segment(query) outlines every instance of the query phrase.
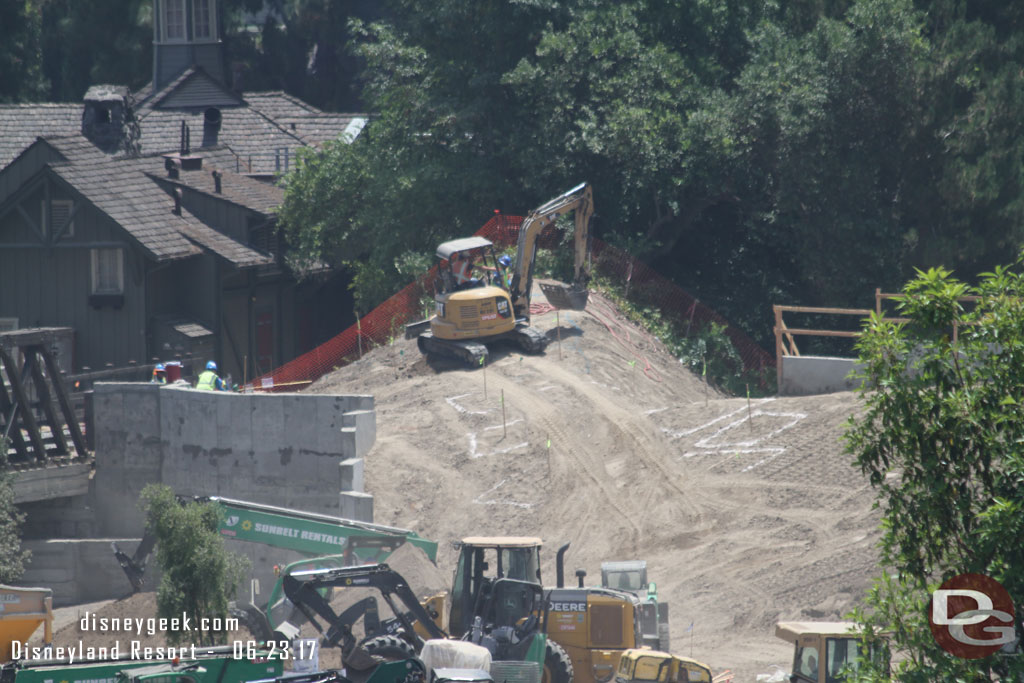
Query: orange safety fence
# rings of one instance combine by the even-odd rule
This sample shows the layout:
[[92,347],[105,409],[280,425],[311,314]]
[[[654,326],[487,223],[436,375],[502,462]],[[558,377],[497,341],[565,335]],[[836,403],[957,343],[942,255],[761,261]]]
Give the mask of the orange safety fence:
[[[431,312],[430,302],[438,272],[436,264],[425,274],[382,303],[352,326],[325,343],[245,385],[245,390],[269,391],[298,390],[331,371],[355,361],[371,349],[403,336],[405,325],[422,319]],[[642,296],[646,304],[656,306],[666,319],[676,322],[683,333],[701,331],[713,322],[722,326],[743,362],[744,370],[764,377],[766,369],[775,367],[775,357],[714,311],[628,253],[595,238],[592,242],[591,257],[595,274],[605,277]],[[499,249],[516,245],[522,217],[496,214],[476,234],[492,241]],[[538,241],[539,248],[550,248],[558,245],[558,231],[549,226]]]

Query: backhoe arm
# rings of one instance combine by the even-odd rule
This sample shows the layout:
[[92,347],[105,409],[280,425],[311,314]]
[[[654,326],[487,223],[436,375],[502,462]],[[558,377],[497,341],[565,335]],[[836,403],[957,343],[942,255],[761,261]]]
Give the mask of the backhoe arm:
[[585,182],[535,209],[524,219],[519,232],[516,259],[514,264],[511,291],[516,318],[528,318],[533,280],[537,241],[542,230],[559,216],[575,209],[574,244],[574,288],[585,288],[590,276],[586,261],[590,222],[594,212],[592,187]]
[[[325,638],[329,645],[342,640],[343,651],[349,651],[354,645],[351,634],[351,627],[366,610],[348,609],[340,615],[336,614],[326,599],[320,595],[319,590],[325,588],[369,587],[377,589],[411,638],[416,639],[414,622],[418,620],[433,638],[446,638],[447,634],[439,628],[420,603],[402,576],[385,564],[377,564],[298,573],[283,577],[283,588],[288,599],[308,615],[313,612],[325,620],[330,626]],[[396,596],[407,609],[402,611],[394,602]]]

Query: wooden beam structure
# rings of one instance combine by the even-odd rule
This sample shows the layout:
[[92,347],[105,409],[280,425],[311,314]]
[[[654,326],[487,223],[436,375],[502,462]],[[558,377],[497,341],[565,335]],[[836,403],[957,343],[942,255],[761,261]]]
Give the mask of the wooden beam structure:
[[[0,434],[10,438],[13,448],[12,465],[44,465],[56,458],[73,460],[88,458],[88,453],[83,433],[68,396],[61,372],[53,355],[53,350],[58,332],[66,332],[65,328],[40,328],[0,333]],[[70,445],[64,432],[70,435]]]

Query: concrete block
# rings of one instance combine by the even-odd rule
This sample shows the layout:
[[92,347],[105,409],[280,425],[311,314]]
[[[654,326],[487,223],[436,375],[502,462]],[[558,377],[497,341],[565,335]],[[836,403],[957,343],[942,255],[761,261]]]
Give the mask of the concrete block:
[[365,462],[363,458],[349,458],[339,462],[339,467],[341,478],[340,490],[343,492],[364,492],[364,466]]
[[347,458],[354,457],[364,457],[374,445],[376,436],[376,416],[374,411],[358,410],[360,411],[351,411],[344,414],[344,425],[341,431],[342,441],[342,455]]
[[789,396],[813,395],[855,390],[858,385],[858,381],[848,378],[849,373],[861,367],[857,360],[844,358],[805,356],[783,356],[782,361],[782,381],[779,388],[779,395]]
[[267,451],[276,452],[281,444],[288,444],[288,436],[285,431],[284,404],[282,396],[272,395],[253,395],[253,409],[251,414],[252,434],[252,442],[258,453]]
[[39,470],[31,470],[15,473],[13,487],[16,505],[36,501],[58,499],[86,495],[89,490],[90,465],[85,464],[75,464],[62,467],[50,467]]
[[218,446],[233,453],[237,451],[246,454],[253,450],[252,427],[253,403],[256,395],[228,394],[220,397],[217,408],[218,421],[217,419]]
[[339,496],[341,512],[340,516],[350,519],[366,522],[373,522],[373,496],[369,494],[357,492],[341,492]]

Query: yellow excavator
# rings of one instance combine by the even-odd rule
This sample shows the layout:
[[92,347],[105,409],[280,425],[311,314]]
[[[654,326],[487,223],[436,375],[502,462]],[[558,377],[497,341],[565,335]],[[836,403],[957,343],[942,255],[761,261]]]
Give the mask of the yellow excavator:
[[[590,223],[594,212],[591,186],[584,182],[533,210],[524,220],[519,232],[515,259],[497,258],[493,243],[483,237],[468,237],[445,242],[437,248],[440,278],[435,297],[435,313],[431,318],[407,325],[405,338],[416,338],[420,351],[426,355],[440,355],[458,358],[475,367],[484,363],[488,355],[487,344],[499,340],[512,340],[527,352],[541,352],[550,340],[530,325],[530,306],[538,238],[542,230],[559,216],[574,210],[574,279],[571,286],[539,283],[549,303],[558,308],[583,310],[587,302],[589,271],[586,261]],[[483,277],[472,277],[479,272]]]

